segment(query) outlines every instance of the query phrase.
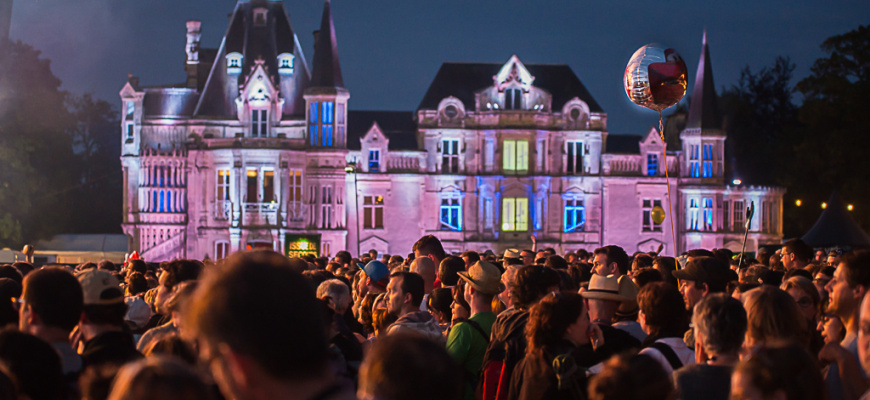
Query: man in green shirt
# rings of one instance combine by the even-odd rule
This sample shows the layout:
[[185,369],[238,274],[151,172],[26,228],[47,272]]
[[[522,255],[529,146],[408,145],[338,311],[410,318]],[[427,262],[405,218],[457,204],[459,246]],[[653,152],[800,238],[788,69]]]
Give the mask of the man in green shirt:
[[494,296],[503,291],[506,287],[500,282],[501,275],[499,269],[493,264],[483,261],[479,261],[471,266],[467,272],[458,272],[459,277],[466,282],[464,296],[471,308],[470,312],[471,316],[468,320],[458,323],[451,328],[447,341],[447,352],[463,367],[466,378],[465,399],[473,399],[474,386],[476,386],[483,360],[490,337],[492,325],[497,317],[492,311],[492,303]]

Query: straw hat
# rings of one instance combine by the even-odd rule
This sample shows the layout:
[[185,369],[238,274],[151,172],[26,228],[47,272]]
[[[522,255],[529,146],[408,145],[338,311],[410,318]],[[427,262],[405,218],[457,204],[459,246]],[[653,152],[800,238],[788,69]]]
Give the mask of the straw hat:
[[597,274],[593,274],[588,286],[587,290],[580,293],[584,298],[589,299],[610,300],[612,301],[625,302],[632,300],[620,292],[619,276],[611,274],[612,275],[602,276]]
[[485,261],[479,261],[471,266],[467,271],[458,272],[459,277],[463,279],[475,289],[485,294],[496,295],[505,290],[505,286],[501,281],[501,271],[494,265]]

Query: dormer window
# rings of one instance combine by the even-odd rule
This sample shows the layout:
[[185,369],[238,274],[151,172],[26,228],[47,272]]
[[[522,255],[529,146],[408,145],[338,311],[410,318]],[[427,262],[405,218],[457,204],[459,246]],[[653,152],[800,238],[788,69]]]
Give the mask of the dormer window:
[[255,109],[251,111],[251,127],[252,137],[264,137],[268,136],[268,115],[267,110],[263,109]]
[[128,118],[132,118],[135,110],[135,102],[133,101],[127,101],[126,104],[126,113]]
[[240,53],[234,52],[226,55],[227,65],[227,73],[241,73],[243,56]]
[[254,20],[254,25],[257,26],[265,26],[266,24],[267,10],[266,8],[257,8],[253,10]]
[[293,74],[294,70],[294,58],[295,58],[293,54],[283,53],[278,56],[278,68],[279,74]]
[[505,89],[505,102],[504,102],[506,110],[520,110],[521,108],[522,91],[518,88],[511,88],[509,89]]

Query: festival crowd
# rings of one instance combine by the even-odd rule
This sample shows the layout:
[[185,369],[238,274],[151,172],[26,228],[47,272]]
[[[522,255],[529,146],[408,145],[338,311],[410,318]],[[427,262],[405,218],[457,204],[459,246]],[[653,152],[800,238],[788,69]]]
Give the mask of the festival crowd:
[[694,249],[676,258],[641,252],[630,255],[615,245],[560,254],[550,248],[446,254],[437,236],[420,237],[406,257],[369,252],[355,257],[345,250],[332,257],[291,258],[265,250],[240,252],[220,261],[178,260],[156,264],[133,258],[120,266],[108,261],[75,266],[48,265],[37,268],[23,261],[0,267],[0,303],[0,399],[60,400],[179,399],[421,400],[656,399],[870,399],[870,295],[870,251],[816,251],[797,238],[771,253],[762,248],[751,260],[722,249]]

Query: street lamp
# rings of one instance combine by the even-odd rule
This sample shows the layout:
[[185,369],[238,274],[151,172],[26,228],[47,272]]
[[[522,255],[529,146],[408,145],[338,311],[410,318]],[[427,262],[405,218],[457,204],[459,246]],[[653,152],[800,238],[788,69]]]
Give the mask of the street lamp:
[[355,161],[352,161],[347,164],[345,168],[345,172],[349,174],[353,174],[354,182],[354,192],[353,196],[355,200],[355,207],[356,217],[355,221],[356,229],[356,234],[357,250],[356,255],[359,256],[360,254],[360,235],[359,220],[360,216],[359,209],[358,183],[357,178],[357,166]]

